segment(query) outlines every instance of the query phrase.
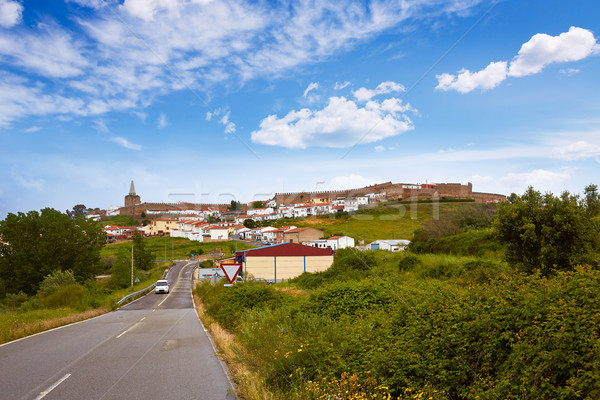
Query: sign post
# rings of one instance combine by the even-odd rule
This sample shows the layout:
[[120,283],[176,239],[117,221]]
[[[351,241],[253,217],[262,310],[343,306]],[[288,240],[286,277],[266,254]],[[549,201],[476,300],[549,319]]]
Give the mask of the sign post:
[[233,283],[241,270],[242,266],[242,264],[237,263],[239,264],[221,264],[221,268],[225,274],[225,275],[231,285]]

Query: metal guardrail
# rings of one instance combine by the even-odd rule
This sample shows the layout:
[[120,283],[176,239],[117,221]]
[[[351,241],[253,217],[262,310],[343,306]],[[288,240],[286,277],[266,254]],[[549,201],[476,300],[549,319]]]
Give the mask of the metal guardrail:
[[[134,293],[132,293],[124,297],[117,302],[116,305],[120,305],[124,302],[131,298],[141,294],[155,287],[156,283],[154,283],[148,287],[145,288]],[[164,279],[166,275],[168,270],[166,268],[165,270],[162,277]]]

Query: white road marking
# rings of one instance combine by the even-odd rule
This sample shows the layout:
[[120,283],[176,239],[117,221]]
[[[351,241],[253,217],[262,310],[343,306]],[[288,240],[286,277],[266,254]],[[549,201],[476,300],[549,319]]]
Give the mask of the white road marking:
[[53,390],[63,382],[69,377],[72,375],[68,373],[47,389],[39,394],[35,399],[36,400],[40,400]]
[[140,321],[140,322],[146,319],[146,317],[143,317]]
[[116,337],[117,339],[124,335],[126,332],[127,334],[127,330],[126,330],[120,334]]

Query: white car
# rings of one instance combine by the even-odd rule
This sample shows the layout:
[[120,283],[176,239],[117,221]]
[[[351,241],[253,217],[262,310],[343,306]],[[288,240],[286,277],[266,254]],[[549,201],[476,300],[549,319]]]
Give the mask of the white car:
[[169,293],[169,288],[168,281],[166,280],[158,280],[155,285],[155,294],[164,293]]

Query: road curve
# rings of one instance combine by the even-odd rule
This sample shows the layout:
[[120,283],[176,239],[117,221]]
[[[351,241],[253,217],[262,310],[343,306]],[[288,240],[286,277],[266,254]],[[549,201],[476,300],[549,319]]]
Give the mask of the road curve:
[[193,263],[177,262],[168,275],[171,292],[167,295],[150,294],[116,311],[85,321],[29,337],[0,346],[0,399],[49,400],[89,399],[108,400],[139,399],[177,399],[230,400],[236,397],[222,365],[214,353],[212,345],[194,310],[191,294]]

